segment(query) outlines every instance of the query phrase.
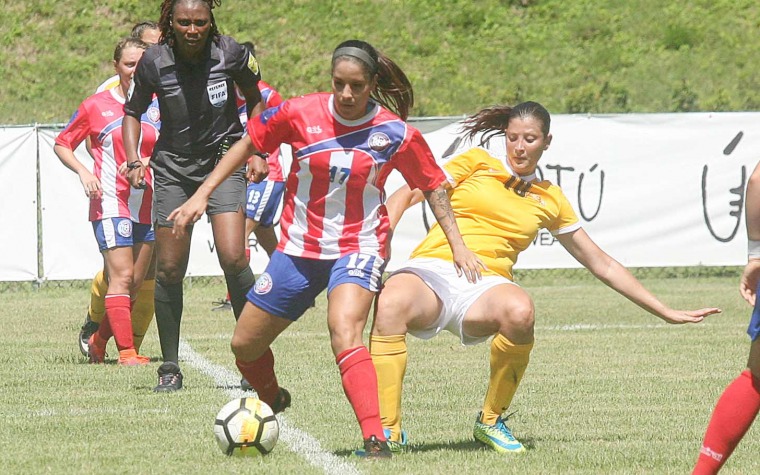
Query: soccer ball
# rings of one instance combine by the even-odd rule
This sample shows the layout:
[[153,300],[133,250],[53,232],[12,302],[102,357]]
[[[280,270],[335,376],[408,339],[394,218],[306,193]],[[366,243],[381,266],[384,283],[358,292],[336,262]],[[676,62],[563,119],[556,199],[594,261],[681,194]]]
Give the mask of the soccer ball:
[[279,424],[270,406],[256,398],[248,397],[243,397],[231,401],[224,405],[217,414],[214,426],[214,432],[218,445],[226,455],[235,456],[259,456],[268,454],[274,448],[279,436]]

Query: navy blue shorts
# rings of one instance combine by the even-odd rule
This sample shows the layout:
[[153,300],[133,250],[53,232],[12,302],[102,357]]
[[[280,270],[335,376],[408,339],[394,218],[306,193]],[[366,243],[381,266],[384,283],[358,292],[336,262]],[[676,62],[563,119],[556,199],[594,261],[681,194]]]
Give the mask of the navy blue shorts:
[[747,332],[753,341],[757,339],[760,334],[760,295],[757,293],[760,292],[760,281],[756,290],[756,300],[754,308],[752,314],[750,323]]
[[279,182],[265,180],[259,183],[249,183],[247,187],[246,217],[259,223],[260,226],[267,228],[272,227],[284,192],[285,186],[285,182]]
[[259,276],[246,297],[251,303],[273,315],[295,321],[311,306],[318,295],[327,288],[329,294],[339,284],[352,283],[376,293],[379,289],[386,262],[381,257],[360,253],[349,254],[335,260],[326,260],[308,259],[287,255],[275,250],[264,273]]
[[134,223],[130,218],[105,218],[105,219],[93,221],[92,225],[99,248],[100,252],[117,247],[132,247],[135,243],[146,242],[151,242],[155,241],[155,237],[153,226],[149,224]]

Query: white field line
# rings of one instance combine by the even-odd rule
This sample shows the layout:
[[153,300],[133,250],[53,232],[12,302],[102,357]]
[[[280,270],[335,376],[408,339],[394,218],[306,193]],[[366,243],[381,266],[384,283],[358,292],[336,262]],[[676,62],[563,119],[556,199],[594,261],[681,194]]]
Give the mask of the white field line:
[[[670,329],[683,328],[685,325],[674,325],[663,323],[656,323],[652,324],[575,324],[567,325],[545,326],[536,326],[534,329],[544,331],[580,331],[633,329],[648,329],[665,330]],[[711,325],[703,324],[697,324],[698,326],[711,327]],[[742,326],[746,328],[746,325],[734,325],[738,327]]]
[[[290,424],[282,413],[277,416],[280,427],[279,440],[285,443],[291,451],[301,456],[310,464],[321,469],[327,474],[340,475],[344,474],[357,475],[361,473],[354,465],[323,449],[318,441],[307,433]],[[193,350],[185,340],[180,340],[179,357],[195,368],[213,379],[219,387],[224,388],[226,393],[232,398],[249,397],[252,393],[243,391],[239,388],[240,382],[240,375],[220,365],[214,364]]]

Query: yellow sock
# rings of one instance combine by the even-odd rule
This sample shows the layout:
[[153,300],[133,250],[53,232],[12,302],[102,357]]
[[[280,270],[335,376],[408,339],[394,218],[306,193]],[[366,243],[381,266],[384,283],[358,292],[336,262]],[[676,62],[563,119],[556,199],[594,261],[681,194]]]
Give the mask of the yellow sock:
[[401,420],[401,396],[403,379],[405,374],[407,361],[407,350],[405,335],[380,336],[370,335],[370,351],[377,374],[378,380],[379,402],[382,426],[391,429],[391,440],[400,442]]
[[490,375],[489,384],[483,407],[482,423],[489,425],[495,424],[498,417],[509,407],[527,367],[531,350],[534,342],[517,346],[501,334],[497,334],[492,341],[490,356]]
[[98,323],[102,322],[105,316],[105,297],[108,287],[108,283],[102,270],[100,270],[93,279],[92,281],[90,297],[91,299],[88,311],[91,320]]
[[138,352],[153,318],[155,307],[154,301],[155,291],[155,280],[145,280],[138,291],[136,296],[136,300],[132,303],[132,313],[131,311],[134,344],[135,348]]

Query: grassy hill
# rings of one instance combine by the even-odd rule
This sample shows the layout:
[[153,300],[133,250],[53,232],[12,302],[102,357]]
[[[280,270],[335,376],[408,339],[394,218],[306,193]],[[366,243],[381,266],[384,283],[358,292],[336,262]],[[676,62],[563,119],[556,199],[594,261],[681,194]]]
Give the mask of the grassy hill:
[[[458,115],[472,112],[485,105],[530,99],[542,102],[554,113],[597,112],[727,111],[760,109],[760,77],[757,73],[760,44],[760,4],[755,0],[695,0],[688,2],[669,0],[409,0],[282,0],[274,2],[226,0],[214,12],[221,31],[238,39],[255,41],[264,77],[286,97],[329,88],[329,55],[340,41],[351,38],[366,39],[403,66],[414,84],[418,103],[412,112],[414,116]],[[115,42],[139,20],[158,19],[160,0],[31,0],[24,2],[4,2],[0,34],[0,124],[66,121],[81,100],[113,71],[110,60]]]

